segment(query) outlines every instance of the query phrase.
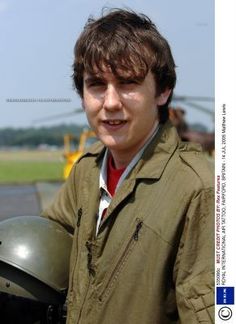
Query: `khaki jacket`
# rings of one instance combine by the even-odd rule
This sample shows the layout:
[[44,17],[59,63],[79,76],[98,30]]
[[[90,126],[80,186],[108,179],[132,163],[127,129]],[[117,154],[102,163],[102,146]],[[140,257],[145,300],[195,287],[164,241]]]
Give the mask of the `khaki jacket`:
[[49,217],[74,230],[74,236],[71,256],[70,279],[68,298],[68,311],[67,324],[161,324],[180,323],[184,324],[207,323],[214,323],[214,196],[212,168],[204,158],[198,145],[181,143],[174,127],[167,123],[152,141],[137,164],[118,190],[107,211],[107,216],[96,237],[95,232],[99,200],[99,173],[104,150],[101,144],[93,146],[75,165],[68,180],[64,185],[53,205],[44,212],[44,216]]

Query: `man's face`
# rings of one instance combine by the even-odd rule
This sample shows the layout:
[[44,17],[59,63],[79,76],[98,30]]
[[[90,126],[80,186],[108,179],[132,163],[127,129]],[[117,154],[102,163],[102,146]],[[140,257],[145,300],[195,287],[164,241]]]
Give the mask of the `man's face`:
[[83,96],[83,105],[89,122],[98,137],[111,152],[117,168],[128,164],[152,134],[158,123],[158,106],[165,103],[169,95],[170,91],[168,89],[168,94],[161,94],[157,96],[156,85],[153,74],[149,71],[144,80],[140,81],[130,77],[116,78],[108,68],[103,73],[99,72],[94,74],[84,73]]

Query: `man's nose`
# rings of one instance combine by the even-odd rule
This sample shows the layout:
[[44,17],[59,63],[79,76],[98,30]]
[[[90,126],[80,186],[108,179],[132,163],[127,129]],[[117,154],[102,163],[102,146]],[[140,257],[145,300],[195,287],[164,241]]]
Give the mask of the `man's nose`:
[[103,106],[105,109],[112,110],[120,109],[122,106],[120,95],[118,89],[113,85],[108,85],[104,95],[104,101]]

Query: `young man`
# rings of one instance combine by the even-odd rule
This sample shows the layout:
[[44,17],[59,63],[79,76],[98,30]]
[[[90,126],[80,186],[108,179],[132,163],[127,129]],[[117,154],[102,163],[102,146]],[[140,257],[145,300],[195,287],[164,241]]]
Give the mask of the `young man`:
[[64,185],[53,205],[44,212],[44,216],[51,218],[72,229],[74,233],[74,240],[71,255],[70,278],[68,297],[68,324],[124,324],[214,323],[213,307],[214,301],[213,293],[214,281],[213,261],[214,257],[214,223],[213,216],[214,196],[212,172],[197,145],[181,142],[174,127],[169,123],[167,109],[176,81],[175,64],[167,41],[160,35],[155,26],[146,16],[137,14],[131,11],[115,9],[97,20],[90,19],[86,25],[75,46],[74,75],[74,84],[81,98],[89,123],[101,142],[93,146],[76,162],[68,180]]

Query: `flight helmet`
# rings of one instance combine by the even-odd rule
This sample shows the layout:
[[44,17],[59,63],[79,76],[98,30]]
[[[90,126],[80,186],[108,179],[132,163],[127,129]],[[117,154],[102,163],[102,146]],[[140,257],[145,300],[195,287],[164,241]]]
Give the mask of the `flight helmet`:
[[1,292],[42,302],[56,304],[63,302],[68,285],[70,252],[72,243],[72,237],[65,229],[65,228],[56,222],[39,216],[19,216],[6,219],[0,222],[0,292]]

